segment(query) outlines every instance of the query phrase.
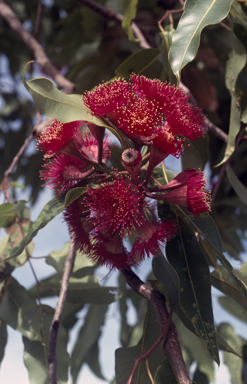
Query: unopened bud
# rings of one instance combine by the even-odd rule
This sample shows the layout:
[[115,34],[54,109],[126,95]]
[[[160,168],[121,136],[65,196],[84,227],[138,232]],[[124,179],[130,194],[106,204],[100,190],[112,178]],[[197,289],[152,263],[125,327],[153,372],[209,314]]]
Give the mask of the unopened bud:
[[122,154],[121,162],[124,168],[127,170],[134,180],[136,179],[139,173],[140,169],[142,165],[142,157],[140,152],[132,148],[128,148],[130,149],[126,149]]

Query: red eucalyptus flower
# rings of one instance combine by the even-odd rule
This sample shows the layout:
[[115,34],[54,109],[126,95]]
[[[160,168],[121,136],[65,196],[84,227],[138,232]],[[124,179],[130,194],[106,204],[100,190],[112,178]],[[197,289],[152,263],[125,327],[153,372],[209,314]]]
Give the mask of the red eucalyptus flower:
[[[204,177],[204,173],[192,168],[188,168],[179,174],[172,180],[167,185],[159,187],[149,188],[149,190],[153,192],[156,191],[167,191],[170,193],[164,194],[160,194],[155,195],[155,198],[161,200],[169,201],[169,202],[183,206],[196,217],[205,212],[209,212],[211,203],[210,192],[206,190],[206,182]],[[154,197],[154,195],[149,194],[147,195],[150,197]]]
[[133,96],[127,104],[125,108],[119,108],[118,115],[118,127],[122,129],[125,134],[134,140],[135,138],[148,139],[152,139],[157,133],[163,122],[163,115],[161,106],[158,106],[153,100],[149,100],[144,98],[139,98]]
[[[41,179],[46,180],[50,180],[46,185],[52,189],[56,189],[58,193],[62,192],[71,188],[74,184],[88,176],[94,171],[94,168],[89,169],[85,170],[92,164],[89,164],[85,161],[79,158],[67,155],[68,154],[59,153],[53,158],[48,160],[43,166],[45,169],[40,172]],[[89,133],[85,133],[83,137],[83,144],[85,148],[89,151],[94,158],[98,158],[98,143],[96,139]],[[107,161],[107,160],[111,155],[111,151],[109,147],[110,143],[107,136],[103,142],[103,161]]]
[[62,123],[56,120],[54,120],[39,137],[37,141],[38,141],[38,149],[47,152],[47,156],[45,157],[50,157],[55,154],[66,146],[73,137],[77,134],[79,129],[83,123],[82,121],[75,121],[68,123]]
[[[172,128],[166,120],[160,131],[153,141],[153,145],[157,148],[161,150],[164,154],[168,155],[172,155],[177,158],[181,157],[180,156],[183,152],[184,140],[178,137],[178,136],[172,129]],[[154,151],[156,150],[154,147]]]
[[113,182],[109,182],[106,177],[101,179],[96,188],[90,187],[85,197],[85,205],[90,211],[90,220],[95,226],[95,230],[98,232],[102,230],[106,231],[108,235],[111,235],[118,230],[121,237],[127,236],[136,229],[134,228],[143,222],[143,208],[145,210],[144,193],[139,186],[134,185],[129,178],[119,174],[115,174],[114,177]]
[[90,92],[86,92],[83,97],[84,102],[91,110],[96,116],[105,116],[109,118],[113,123],[116,123],[118,115],[117,110],[121,106],[126,104],[129,96],[129,85],[126,81],[119,78],[120,79],[115,80],[110,83],[104,83],[94,88],[94,90]]
[[136,238],[131,251],[130,258],[139,262],[143,261],[146,254],[148,258],[150,255],[155,256],[155,253],[159,253],[161,248],[165,245],[165,243],[175,236],[177,231],[177,227],[175,222],[162,221],[151,223],[149,221],[145,221],[138,229],[140,236]]
[[87,219],[89,214],[85,210],[83,199],[83,195],[82,197],[76,200],[67,206],[64,211],[64,218],[67,222],[70,234],[78,248],[82,252],[89,254],[91,247],[91,243],[89,237],[89,233],[95,228]]
[[[85,172],[83,172],[88,166],[88,164],[78,158],[73,157],[65,154],[57,154],[54,158],[47,161],[43,166],[44,170],[40,170],[40,176],[42,180],[51,180],[45,185],[52,189],[56,189],[58,193],[62,192],[70,188],[77,182],[85,177]],[[92,168],[90,174],[93,170]],[[88,173],[86,171],[86,176]]]
[[176,135],[181,135],[190,139],[193,140],[204,136],[205,130],[205,124],[204,117],[201,113],[201,110],[197,108],[188,102],[189,98],[181,89],[171,86],[156,79],[149,79],[144,76],[140,76],[133,74],[131,78],[135,91],[141,96],[155,101],[157,106],[162,106],[162,111],[165,116],[165,120],[169,125],[172,131]]
[[127,251],[124,247],[122,238],[119,235],[119,231],[116,231],[110,240],[106,240],[98,234],[93,234],[92,237],[93,245],[90,250],[89,257],[94,261],[102,265],[104,265],[111,269],[111,270],[115,268],[121,269],[128,268],[129,253]]

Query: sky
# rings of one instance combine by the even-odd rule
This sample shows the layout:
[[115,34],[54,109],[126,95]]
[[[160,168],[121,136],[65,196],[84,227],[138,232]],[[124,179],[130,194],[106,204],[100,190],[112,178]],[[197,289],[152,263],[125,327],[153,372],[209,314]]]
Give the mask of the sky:
[[[22,338],[19,333],[8,327],[8,343],[6,348],[5,355],[0,367],[0,383],[11,384],[18,382],[18,384],[29,384],[28,374],[23,362],[23,349]],[[119,322],[115,315],[117,303],[113,303],[110,307],[107,317],[107,322],[104,328],[103,336],[100,340],[100,344],[103,348],[100,357],[105,377],[110,380],[114,377],[114,352],[116,348],[120,347],[118,332],[119,332]],[[38,233],[34,240],[35,246],[33,255],[37,257],[48,255],[51,251],[61,249],[69,238],[68,230],[60,214]],[[221,322],[226,321],[232,324],[238,334],[246,338],[246,325],[229,314],[219,305],[217,298],[219,294],[214,288],[212,293],[215,318],[218,324]],[[13,272],[13,276],[25,287],[28,289],[35,283],[29,264],[28,263]],[[43,207],[53,196],[52,192],[44,188],[37,202],[31,210],[31,219],[35,220]],[[42,279],[54,273],[54,269],[45,263],[45,259],[31,260],[39,279]],[[105,382],[95,377],[87,367],[83,367],[78,378],[78,384],[86,383],[95,384],[104,384]],[[215,380],[216,384],[230,384],[230,380],[228,368],[222,363],[219,369],[216,365],[215,374]],[[80,319],[71,333],[67,351],[71,352],[75,343],[80,326],[81,327],[85,313],[83,310],[80,314]],[[180,161],[170,156],[166,161],[167,168],[179,172],[180,168]],[[142,279],[151,268],[151,260],[147,260],[138,270],[138,274]],[[29,199],[29,189],[19,192],[19,199]],[[58,298],[53,298],[42,302],[55,307]],[[129,321],[134,321],[136,314],[134,310],[130,308],[128,315]],[[112,273],[108,282],[110,285],[114,285],[117,279],[117,275]],[[30,97],[21,83],[20,86],[25,97]],[[101,271],[101,277],[103,273],[107,274],[107,270]],[[223,363],[222,353],[220,353],[221,360]],[[244,256],[247,261],[247,253]],[[237,268],[241,265],[233,265]],[[73,384],[70,378],[69,384]]]
[[[23,363],[23,348],[21,335],[17,332],[8,327],[8,343],[6,349],[5,355],[0,368],[0,383],[11,384],[16,381],[20,384],[29,384],[27,371]],[[103,373],[108,380],[112,379],[114,375],[114,350],[120,346],[118,334],[119,328],[118,320],[115,315],[116,311],[116,304],[112,304],[107,315],[107,322],[104,328],[103,336],[100,341],[100,345],[103,347],[100,355],[100,359],[103,369]],[[62,215],[59,215],[43,229],[38,234],[35,238],[35,246],[33,256],[38,257],[48,255],[51,251],[61,249],[69,238],[68,230],[65,223],[63,222]],[[217,302],[217,298],[219,294],[215,288],[212,292],[216,323],[227,321],[231,323],[239,335],[246,337],[246,325],[236,319],[225,311]],[[28,289],[35,283],[29,264],[28,263],[13,272],[13,276],[25,287]],[[45,259],[35,259],[31,261],[39,279],[42,279],[54,273],[54,269],[45,263]],[[31,219],[35,220],[43,207],[53,196],[53,192],[45,188],[31,212]],[[92,374],[89,368],[85,366],[80,373],[78,380],[78,384],[86,383],[95,384],[102,384],[106,382],[99,379]],[[219,369],[216,365],[215,374],[215,380],[216,384],[230,384],[228,369],[222,362]],[[85,313],[81,312],[79,316],[81,318],[71,333],[67,351],[71,352],[77,336],[78,331],[82,324]],[[142,278],[151,270],[151,260],[147,260],[138,270],[138,275]],[[176,159],[172,159],[170,164],[166,164],[167,168],[178,170],[179,166]],[[43,302],[55,307],[58,298],[50,298]],[[116,284],[117,275],[113,272],[108,283],[112,286]],[[130,321],[134,320],[136,315],[134,310],[130,309],[128,315]],[[20,198],[24,199],[28,198],[29,191],[20,191]],[[106,269],[100,272],[100,276],[108,274]],[[73,384],[70,377],[69,383]],[[221,362],[223,360],[221,352]]]

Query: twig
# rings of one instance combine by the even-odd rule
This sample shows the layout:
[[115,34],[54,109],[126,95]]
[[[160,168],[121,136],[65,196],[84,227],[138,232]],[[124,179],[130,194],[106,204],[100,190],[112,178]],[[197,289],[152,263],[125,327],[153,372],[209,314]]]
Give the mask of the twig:
[[29,143],[34,137],[34,133],[32,132],[27,138],[24,142],[24,143],[16,155],[13,159],[11,164],[9,168],[5,171],[4,176],[6,178],[8,178],[11,173],[12,173],[14,168],[22,155],[27,147]]
[[4,178],[1,184],[1,188],[0,189],[4,190],[6,197],[7,201],[11,203],[11,198],[8,189],[8,179],[9,177],[12,173],[15,167],[26,149],[28,145],[32,140],[32,139],[37,137],[51,122],[54,119],[50,118],[47,118],[47,119],[40,123],[36,125],[33,129],[31,133],[26,139],[24,143],[16,155],[13,159],[10,166],[9,167],[5,172],[4,174]]
[[0,0],[0,15],[5,19],[12,29],[14,31],[17,33],[27,46],[33,53],[34,56],[38,63],[46,74],[50,76],[65,93],[73,93],[75,89],[74,84],[69,81],[62,75],[58,71],[48,58],[43,48],[31,34],[27,30],[26,31],[14,12],[12,10],[3,0]]
[[64,265],[63,274],[61,283],[61,287],[58,301],[50,329],[49,352],[48,351],[49,374],[49,384],[57,384],[57,364],[56,353],[57,337],[61,319],[66,299],[69,288],[69,278],[72,271],[75,256],[76,252],[76,248],[74,243],[71,238],[69,252]]
[[230,32],[232,33],[232,28],[227,25],[223,22],[218,23],[224,28]]
[[[166,301],[163,295],[158,291],[154,289],[142,282],[136,274],[131,270],[121,270],[122,273],[128,285],[138,294],[149,301],[153,307],[155,311],[160,327],[161,333],[168,322],[169,316],[168,311],[166,305]],[[176,376],[179,384],[193,384],[189,376],[182,354],[180,344],[178,340],[177,332],[174,324],[171,323],[165,344],[164,351],[170,362],[172,366]]]
[[[115,12],[112,9],[105,7],[98,3],[92,0],[77,0],[79,3],[84,5],[89,8],[98,13],[107,19],[112,20],[114,20],[121,23],[123,19],[123,15]],[[150,46],[142,33],[136,23],[132,22],[131,25],[132,30],[134,34],[139,41],[139,45],[144,49],[150,48]]]
[[0,189],[4,190],[5,195],[8,202],[11,202],[11,198],[8,189],[8,178],[11,173],[12,173],[14,168],[27,147],[29,143],[34,137],[34,133],[32,132],[24,142],[24,143],[16,155],[13,159],[11,164],[9,168],[5,171],[4,176],[4,178],[1,184],[1,188]]
[[[161,342],[162,340],[166,338],[170,326],[173,313],[173,312],[174,311],[170,310],[169,316],[166,324],[161,334],[154,344],[142,355],[139,358],[135,359],[134,366],[132,370],[131,374],[126,384],[131,384],[134,377],[135,371],[136,373],[137,368],[141,361],[146,360],[146,363],[148,358],[151,354]],[[150,371],[149,370],[148,374],[151,375]]]
[[228,140],[228,135],[218,127],[215,125],[206,117],[205,120],[207,126],[209,130],[210,131],[216,136],[218,137],[227,144]]
[[172,26],[173,28],[173,21],[172,14],[180,13],[183,12],[184,8],[184,4],[181,9],[172,10],[168,10],[162,18],[158,21],[158,25],[161,32],[164,32],[164,30],[161,24],[162,24],[162,23],[166,18],[168,15],[170,23]]
[[36,39],[39,33],[40,24],[41,20],[42,8],[42,0],[38,0],[38,3],[37,12],[35,25],[34,32],[33,34]]

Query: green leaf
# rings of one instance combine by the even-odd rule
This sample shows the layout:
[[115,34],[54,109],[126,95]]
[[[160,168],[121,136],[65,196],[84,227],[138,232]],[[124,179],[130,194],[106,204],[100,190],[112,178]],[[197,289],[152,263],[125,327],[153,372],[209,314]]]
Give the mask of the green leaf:
[[[242,367],[243,363],[241,358],[232,354],[229,354],[224,352],[224,363],[227,365],[231,375],[231,382],[235,384],[242,384],[241,373],[242,371]],[[233,328],[230,324],[225,323],[221,323],[218,327],[218,331],[233,348],[237,351],[240,356],[242,352],[242,347],[245,343],[235,332]]]
[[122,5],[124,17],[122,23],[122,27],[123,29],[127,34],[130,41],[137,41],[137,40],[134,35],[133,32],[131,25],[132,20],[134,19],[136,15],[137,9],[138,0],[122,0]]
[[206,343],[209,352],[212,358],[219,364],[218,348],[215,333],[213,313],[212,309],[211,290],[209,267],[200,248],[196,238],[193,233],[188,227],[184,228],[180,222],[180,235],[168,242],[166,249],[167,259],[176,271],[180,281],[179,289],[181,306],[183,310],[193,323],[197,330],[200,336]]
[[[97,266],[93,261],[80,252],[77,251],[73,267],[73,269],[72,273],[74,277],[83,277],[82,274],[82,269],[84,273],[89,270],[93,271]],[[69,251],[70,242],[67,242],[61,250],[51,252],[46,258],[46,263],[49,265],[53,266],[57,271],[58,272],[63,272],[64,264],[64,263]]]
[[[117,300],[120,296],[119,289],[115,287],[100,286],[98,282],[98,278],[94,276],[86,276],[79,278],[73,277],[71,276],[69,280],[69,291],[67,295],[67,302],[74,304],[87,304],[85,303],[94,304],[103,304],[107,305]],[[52,297],[59,294],[61,285],[62,272],[61,272],[41,281],[40,293],[40,297]],[[37,294],[36,285],[35,285],[29,289],[29,295],[33,298],[37,298]]]
[[44,228],[52,219],[63,211],[64,205],[64,199],[65,195],[62,193],[48,202],[44,207],[36,220],[31,225],[29,230],[27,234],[23,239],[18,246],[17,246],[11,251],[9,256],[4,260],[7,261],[21,254],[26,246],[30,243],[32,239],[36,236],[40,229]]
[[5,351],[5,347],[7,343],[7,325],[2,319],[0,322],[0,363],[1,363],[4,356]]
[[183,170],[185,170],[187,168],[191,168],[202,169],[202,161],[201,157],[199,153],[196,149],[192,143],[190,143],[190,144],[187,148],[183,153],[181,157],[182,169]]
[[10,183],[9,186],[11,186],[13,188],[19,188],[23,190],[26,188],[23,184],[22,184],[18,182],[14,181]]
[[206,374],[202,372],[197,368],[195,372],[194,373],[193,378],[193,382],[203,384],[209,384],[209,382],[208,378]]
[[246,63],[247,57],[246,49],[239,39],[238,39],[233,32],[233,50],[231,56],[227,62],[226,69],[226,86],[230,92],[231,96],[231,106],[230,121],[228,137],[228,141],[223,160],[218,164],[218,166],[225,162],[231,155],[235,149],[235,140],[238,133],[240,129],[240,125],[241,111],[235,89],[238,76],[240,72],[244,67]]
[[233,170],[231,166],[228,163],[227,170],[227,175],[228,179],[234,190],[242,202],[247,205],[247,189],[242,182],[238,179]]
[[95,344],[98,340],[100,336],[101,332],[101,327],[104,323],[106,313],[108,309],[108,305],[102,305],[98,306],[90,306],[83,325],[80,330],[78,337],[71,356],[71,373],[73,378],[73,382],[76,383],[77,378],[82,365],[84,362],[88,353],[89,353],[91,348],[93,348]]
[[26,88],[33,98],[36,106],[40,113],[56,119],[61,122],[66,123],[73,121],[88,121],[94,124],[100,126],[105,127],[107,126],[106,122],[102,119],[93,115],[89,108],[83,103],[81,95],[74,94],[68,95],[63,93],[57,89],[51,81],[45,78],[39,78],[31,80],[30,79],[27,83],[23,77],[23,82]]
[[157,49],[152,48],[148,49],[143,49],[133,54],[129,57],[117,68],[115,72],[116,76],[122,77],[128,79],[132,73],[141,74],[147,77],[152,78],[159,78],[161,71],[161,64],[157,60],[160,56],[162,52]]
[[216,226],[212,218],[207,214],[202,214],[199,218],[191,220],[187,217],[188,220],[191,227],[197,229],[197,231],[203,235],[205,241],[211,246],[212,246],[217,253],[218,258],[221,262],[223,266],[227,269],[234,280],[239,290],[247,300],[247,287],[245,283],[234,273],[233,268],[231,264],[222,252],[222,246],[220,237]]
[[178,384],[178,381],[175,375],[172,367],[170,362],[169,362],[168,358],[165,358],[160,365],[157,370],[155,374],[154,381],[155,384],[165,384],[163,383],[170,384]]
[[246,323],[247,323],[247,314],[243,309],[242,307],[241,307],[234,301],[228,297],[221,296],[223,297],[219,297],[218,299],[223,308],[231,314],[240,320]]
[[[180,302],[180,289],[179,278],[177,273],[171,265],[162,254],[158,254],[153,258],[152,265],[154,274],[157,279],[162,283],[165,288],[166,292],[166,296],[169,302],[169,304],[173,311],[177,314],[184,324],[191,332],[195,333],[199,336],[194,324],[191,320],[186,314],[183,309]],[[159,289],[159,284],[156,288]]]
[[105,380],[105,378],[102,372],[99,361],[99,340],[95,342],[95,343],[89,350],[86,356],[85,362],[86,362],[94,374],[98,377],[103,380]]
[[212,357],[208,353],[208,351],[204,342],[204,341],[188,330],[177,316],[172,317],[177,330],[180,343],[182,347],[187,349],[194,361],[197,361],[200,371],[207,375],[210,382],[214,382],[214,365]]
[[24,208],[27,202],[28,201],[22,200],[21,200],[17,203],[5,203],[0,205],[0,227],[7,227],[13,220],[16,217],[17,213]]
[[189,223],[191,227],[199,231],[203,234],[203,237],[207,240],[220,252],[222,252],[222,244],[220,235],[216,225],[212,217],[208,214],[204,214],[199,217],[195,219],[190,220]]
[[71,277],[69,281],[70,288],[67,297],[67,301],[71,303],[86,303],[102,305],[107,305],[115,301],[120,297],[120,293],[118,288],[116,287],[100,286],[98,283],[98,279],[94,276],[87,276],[82,278],[76,279],[78,278]]
[[85,187],[76,187],[68,191],[65,197],[64,208],[66,207],[81,196],[89,189]]
[[[54,309],[46,305],[42,305],[44,338],[43,342],[29,340],[25,337],[23,337],[24,349],[24,363],[28,371],[30,384],[49,384],[48,367],[48,361],[47,361],[50,333],[50,327],[54,313]],[[60,324],[58,332],[56,349],[57,367],[57,378],[58,384],[67,384],[68,380],[68,371],[70,363],[70,358],[67,349],[68,337],[67,333],[61,324]]]
[[239,357],[241,357],[241,355],[234,350],[226,341],[221,334],[217,331],[216,330],[216,335],[219,348],[220,349],[228,353],[232,353]]
[[40,313],[39,308],[35,300],[30,298],[25,288],[20,285],[13,277],[10,277],[5,288],[6,290],[3,297],[0,307],[0,318],[14,329],[16,330],[26,337],[31,340],[41,340],[41,326]]
[[202,1],[198,0],[187,0],[185,3],[184,11],[177,28],[173,36],[173,43],[169,53],[169,57],[173,71],[176,76],[179,84],[182,69],[187,63],[193,60],[196,55],[199,45],[201,32],[205,26],[218,23],[226,17],[229,12],[233,0],[206,0]]
[[[127,348],[120,348],[115,351],[116,363],[115,361],[116,376],[116,380],[117,384],[126,384],[129,376],[133,368],[134,360],[140,356],[153,345],[160,335],[160,331],[157,319],[154,311],[152,306],[148,305],[143,329],[143,333],[142,337],[137,345],[133,347]],[[153,352],[148,359],[149,367],[151,373],[154,378],[154,376],[156,371],[164,359],[164,355],[161,349],[160,344]],[[139,365],[137,370],[132,381],[132,384],[150,384],[150,379],[147,373],[146,366],[143,360]]]
[[83,308],[84,304],[79,303],[77,304],[65,303],[63,311],[62,318],[61,322],[63,326],[66,330],[70,330],[75,325],[78,320],[77,313]]
[[161,80],[163,81],[167,79],[167,75],[170,86],[176,84],[176,78],[173,73],[170,62],[169,63],[168,55],[170,48],[172,44],[172,39],[174,31],[173,27],[171,25],[164,27],[166,28],[162,30],[160,34],[162,39],[162,57],[165,70],[166,74],[166,76],[161,76]]
[[232,299],[243,308],[247,316],[247,299],[243,296],[236,283],[232,276],[225,267],[219,266],[211,273],[211,281],[213,286]]
[[123,347],[127,347],[128,345],[133,327],[128,324],[127,318],[127,314],[128,308],[127,301],[129,298],[129,291],[127,288],[125,279],[121,273],[120,272],[118,280],[119,284],[119,287],[122,293],[122,297],[120,299],[118,303],[119,305],[119,310],[121,318],[121,326],[120,337],[121,343]]
[[28,259],[32,254],[34,246],[32,242],[27,246],[19,256],[14,259],[12,259],[8,262],[5,261],[7,257],[14,247],[18,245],[22,241],[23,237],[27,234],[31,224],[30,219],[30,212],[29,208],[25,207],[20,211],[18,213],[18,222],[14,222],[11,226],[9,226],[5,229],[9,236],[0,240],[0,251],[2,262],[0,266],[0,269],[2,273],[2,277],[7,276],[14,270],[14,268],[18,267],[26,263]]
[[241,25],[247,30],[247,17],[242,8],[240,4],[234,1],[232,4],[230,11],[230,15],[232,19],[233,18],[235,23],[239,23]]

